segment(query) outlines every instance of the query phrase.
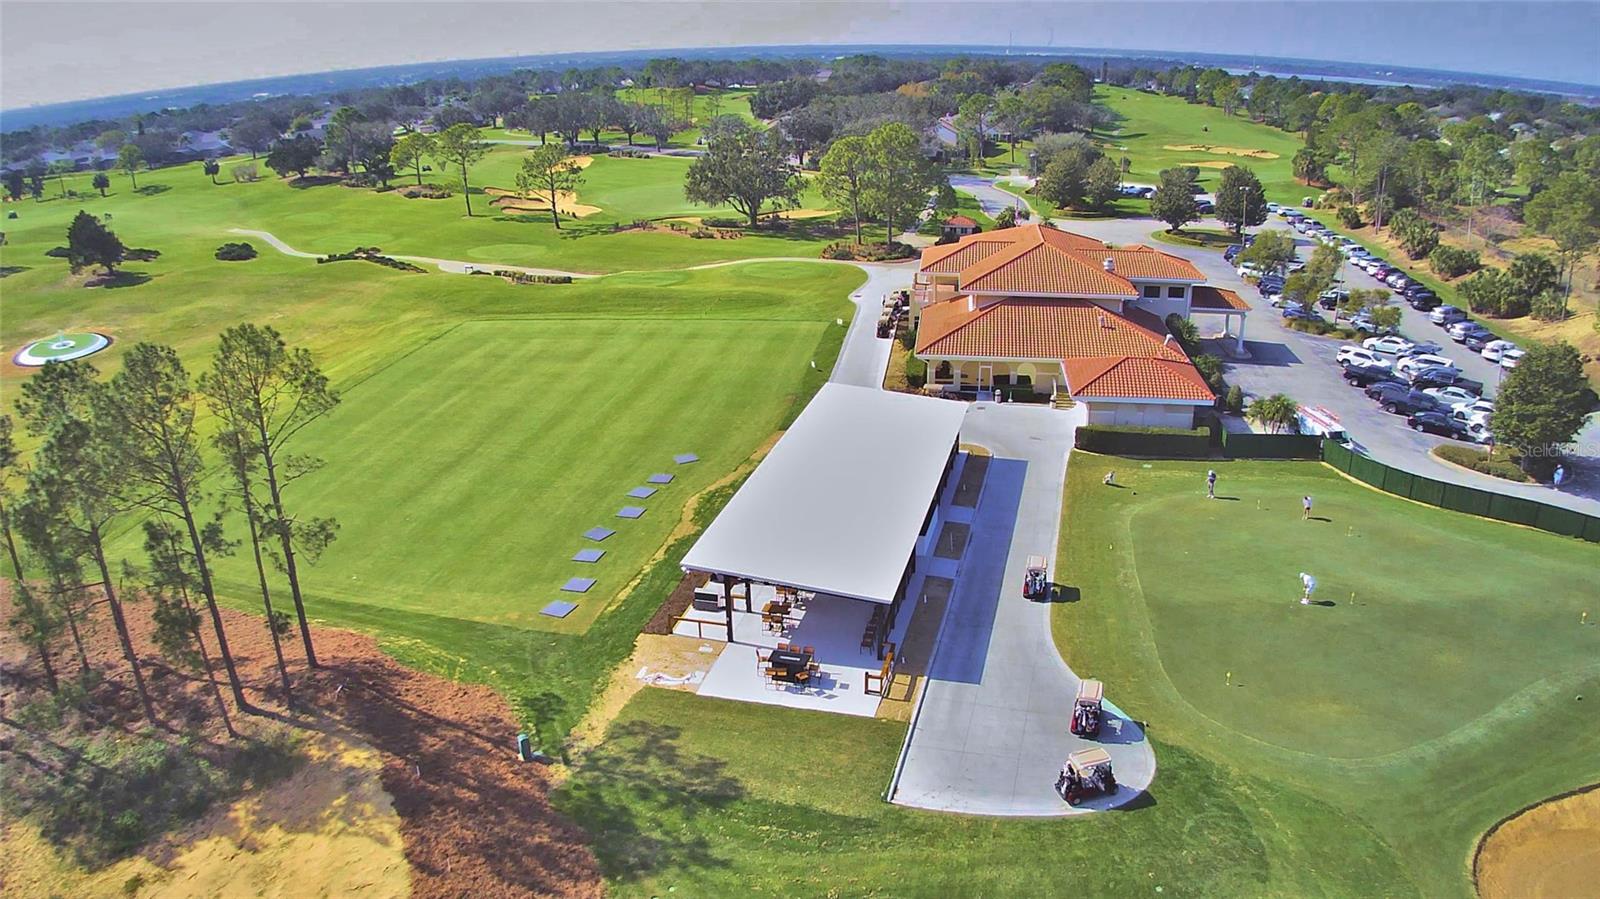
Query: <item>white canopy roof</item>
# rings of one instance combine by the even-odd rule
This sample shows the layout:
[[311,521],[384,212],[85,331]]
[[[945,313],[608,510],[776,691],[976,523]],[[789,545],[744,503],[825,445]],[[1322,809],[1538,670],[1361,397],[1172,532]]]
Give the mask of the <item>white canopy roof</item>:
[[825,385],[682,560],[683,568],[768,582],[860,600],[892,603],[955,444],[967,406],[962,403],[830,383]]

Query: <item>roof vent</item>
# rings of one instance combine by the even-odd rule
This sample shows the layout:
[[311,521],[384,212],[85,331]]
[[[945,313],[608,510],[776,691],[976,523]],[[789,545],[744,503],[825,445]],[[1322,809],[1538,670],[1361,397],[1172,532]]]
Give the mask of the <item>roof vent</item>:
[[1115,272],[1115,262],[1113,257],[1106,257],[1103,261],[1103,267],[1106,272]]
[[1112,329],[1113,325],[1105,314],[1101,313],[1098,318],[1100,327],[1107,329]]
[[1169,347],[1173,344],[1174,340],[1174,335],[1168,333],[1165,337],[1163,341],[1163,347]]

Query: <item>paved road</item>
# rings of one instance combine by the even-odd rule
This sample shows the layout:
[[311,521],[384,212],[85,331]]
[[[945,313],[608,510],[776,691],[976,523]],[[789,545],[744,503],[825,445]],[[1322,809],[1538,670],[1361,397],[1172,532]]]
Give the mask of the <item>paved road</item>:
[[[972,529],[891,802],[912,807],[975,814],[1018,816],[1059,816],[1112,807],[1132,800],[1152,783],[1156,760],[1142,729],[1114,710],[1097,744],[1070,735],[1068,724],[1079,680],[1060,657],[1050,632],[1050,604],[1024,601],[1019,594],[1027,555],[1037,553],[1053,559],[1057,548],[1066,460],[1081,413],[1064,413],[1043,406],[972,404],[962,430],[962,441],[982,444],[995,452],[972,523]],[[1099,744],[1111,752],[1119,791],[1071,808],[1052,791],[1058,770],[1071,751]],[[1107,685],[1108,706],[1114,701],[1117,685]]]
[[992,218],[998,215],[1004,208],[1011,207],[1027,211],[1032,215],[1031,205],[1022,198],[994,186],[993,180],[985,177],[969,175],[951,175],[949,182],[956,190],[970,194],[976,198],[982,211]]
[[830,381],[851,385],[877,388],[882,386],[893,338],[877,338],[876,327],[884,296],[892,291],[910,287],[914,272],[911,265],[858,264],[867,276],[867,282],[851,294],[851,299],[856,307],[844,344],[831,376]]
[[[1434,459],[1428,451],[1447,439],[1410,430],[1401,417],[1386,414],[1359,391],[1346,385],[1334,357],[1341,343],[1284,328],[1278,312],[1261,300],[1255,288],[1244,283],[1216,251],[1165,245],[1154,241],[1149,234],[1166,226],[1151,219],[1084,221],[1060,219],[1058,226],[1117,244],[1146,243],[1193,261],[1212,284],[1238,290],[1256,309],[1246,318],[1246,345],[1252,359],[1231,361],[1225,369],[1228,379],[1253,396],[1284,392],[1303,405],[1323,406],[1337,414],[1350,434],[1373,459],[1439,480],[1532,499],[1592,514],[1600,514],[1600,414],[1594,415],[1577,439],[1578,451],[1569,467],[1573,476],[1560,490],[1548,486],[1518,484],[1449,466]],[[1439,342],[1469,377],[1483,382],[1492,397],[1499,374],[1496,366],[1451,341],[1442,329],[1426,322],[1425,316],[1402,303],[1402,333],[1411,340]],[[1346,266],[1345,284],[1356,287],[1376,287],[1378,283],[1352,266]],[[1308,258],[1316,242],[1295,234],[1303,256]],[[1275,217],[1262,227],[1284,229],[1284,223]],[[1204,227],[1223,227],[1218,221],[1201,222]]]

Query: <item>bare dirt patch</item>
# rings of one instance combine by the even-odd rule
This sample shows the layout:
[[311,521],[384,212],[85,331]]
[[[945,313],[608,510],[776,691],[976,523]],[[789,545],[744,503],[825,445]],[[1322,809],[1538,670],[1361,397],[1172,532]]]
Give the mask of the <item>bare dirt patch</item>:
[[1600,784],[1575,794],[1543,803],[1502,822],[1485,836],[1476,855],[1474,869],[1479,895],[1485,899],[1563,899],[1594,894],[1596,883],[1600,883]]
[[[269,715],[235,715],[245,733],[289,726],[305,733],[317,769],[318,747],[356,780],[325,780],[332,772],[296,774],[268,789],[248,791],[227,809],[213,808],[191,827],[147,845],[137,854],[147,863],[176,871],[191,862],[206,871],[220,864],[232,873],[206,882],[207,895],[229,895],[250,885],[245,866],[288,860],[284,895],[317,895],[300,876],[329,878],[327,895],[371,895],[333,869],[333,857],[308,865],[307,859],[336,848],[317,834],[322,827],[380,846],[386,826],[398,834],[413,896],[599,896],[604,890],[599,870],[582,830],[549,807],[549,769],[515,760],[514,739],[520,727],[503,700],[488,686],[463,684],[407,669],[382,652],[371,636],[321,627],[313,635],[323,667],[311,672],[297,654],[290,661],[291,682],[299,706],[291,710],[281,703],[270,643],[260,618],[226,609],[223,616],[248,697]],[[126,603],[133,640],[151,686],[158,715],[175,741],[180,733],[221,740],[208,688],[197,678],[166,668],[152,642],[149,603]],[[136,728],[137,706],[105,609],[98,608],[84,633],[91,665],[107,675],[90,699],[105,728]],[[7,632],[0,632],[0,673],[4,682],[4,708],[11,709],[39,686],[38,661]],[[394,870],[375,849],[361,879],[376,887],[384,881],[369,875]],[[72,677],[78,664],[70,652],[54,658],[59,672]],[[213,814],[225,819],[215,832],[204,829]],[[246,828],[236,813],[242,808],[252,815]],[[309,814],[320,802],[332,817]],[[370,787],[373,776],[392,805]],[[348,744],[321,743],[324,733]],[[0,612],[9,613],[8,597],[3,597]]]
[[1183,145],[1165,145],[1162,149],[1178,152],[1200,152],[1260,159],[1278,159],[1280,154],[1258,149],[1199,144],[1185,144]]

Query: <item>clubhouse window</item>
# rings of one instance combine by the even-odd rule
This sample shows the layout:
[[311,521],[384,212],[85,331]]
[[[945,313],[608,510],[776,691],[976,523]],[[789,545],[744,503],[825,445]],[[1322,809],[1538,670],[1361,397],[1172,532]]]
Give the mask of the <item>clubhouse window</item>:
[[1182,286],[1169,286],[1167,292],[1168,298],[1181,299],[1185,297],[1185,288]]
[[1157,285],[1145,285],[1143,288],[1143,298],[1158,299],[1161,297],[1161,288]]

